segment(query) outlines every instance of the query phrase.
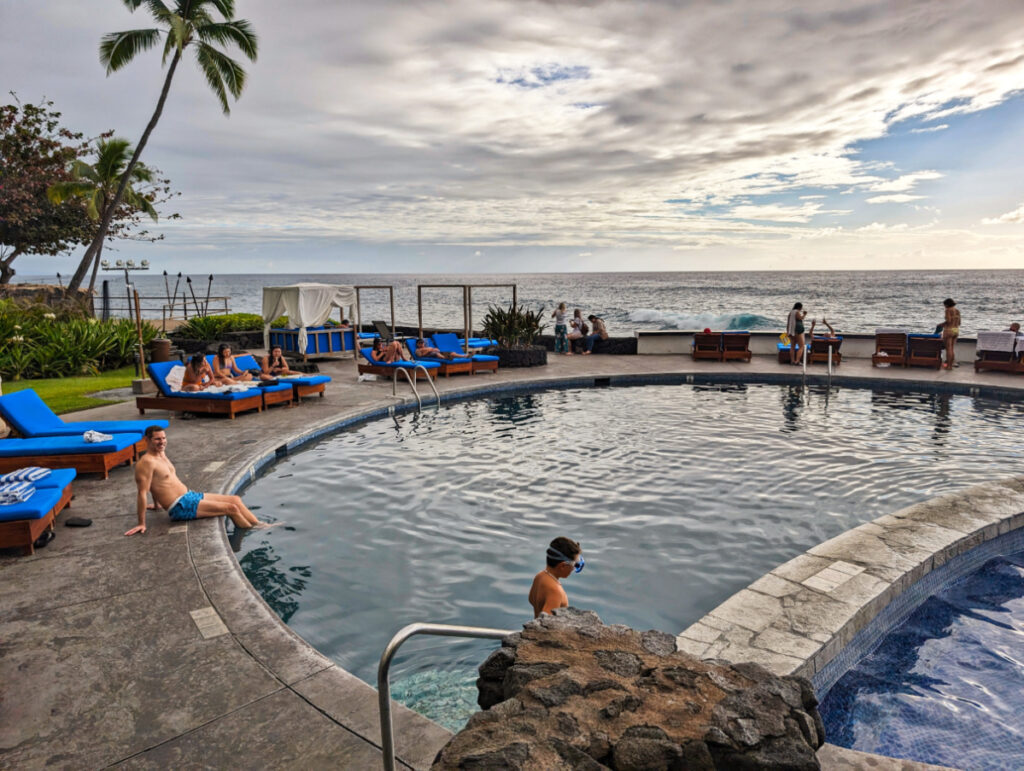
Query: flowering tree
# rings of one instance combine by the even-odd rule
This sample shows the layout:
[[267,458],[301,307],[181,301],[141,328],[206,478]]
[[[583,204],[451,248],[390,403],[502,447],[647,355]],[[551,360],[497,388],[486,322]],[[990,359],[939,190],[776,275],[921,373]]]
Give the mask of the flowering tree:
[[60,124],[61,113],[54,110],[52,101],[43,100],[38,104],[11,104],[0,106],[0,284],[7,284],[15,273],[11,263],[22,254],[55,255],[91,241],[96,229],[87,214],[85,205],[79,201],[62,204],[50,203],[46,191],[51,185],[71,180],[72,162],[88,148],[81,134],[73,132]]

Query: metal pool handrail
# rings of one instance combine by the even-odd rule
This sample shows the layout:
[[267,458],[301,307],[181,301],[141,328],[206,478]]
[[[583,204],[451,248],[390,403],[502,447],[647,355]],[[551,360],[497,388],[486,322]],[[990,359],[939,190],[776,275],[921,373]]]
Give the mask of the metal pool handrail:
[[377,675],[383,769],[387,771],[395,771],[395,758],[389,677],[390,664],[399,647],[412,636],[420,634],[439,636],[487,639],[501,639],[518,631],[493,628],[442,624],[414,623],[404,627],[393,636],[381,655]]
[[[393,371],[393,396],[397,396],[397,381],[398,373],[401,372],[409,383],[417,401],[417,409],[422,409],[422,402],[415,382],[415,378],[411,377],[406,369],[402,367],[396,367]],[[434,393],[437,406],[440,407],[440,398],[439,393],[427,368],[420,364],[416,364],[413,369],[414,373],[419,370],[423,371],[426,377],[427,381]]]

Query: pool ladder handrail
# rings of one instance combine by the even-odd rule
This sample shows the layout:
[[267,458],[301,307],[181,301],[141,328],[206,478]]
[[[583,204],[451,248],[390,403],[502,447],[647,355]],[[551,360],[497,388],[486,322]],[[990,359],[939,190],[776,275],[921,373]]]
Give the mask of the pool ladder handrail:
[[[422,401],[413,377],[409,375],[407,368],[403,367],[395,367],[393,370],[393,396],[397,396],[397,380],[399,371],[403,374],[410,386],[416,398],[418,410],[422,408]],[[435,395],[437,406],[440,406],[440,398],[439,393],[427,368],[417,362],[413,368],[414,373],[420,370],[423,371],[429,384]]]
[[501,639],[518,631],[474,626],[422,623],[413,623],[402,628],[393,636],[385,648],[379,661],[377,679],[383,768],[387,771],[395,771],[395,756],[389,676],[391,662],[401,645],[412,636],[423,634],[427,635],[481,639]]

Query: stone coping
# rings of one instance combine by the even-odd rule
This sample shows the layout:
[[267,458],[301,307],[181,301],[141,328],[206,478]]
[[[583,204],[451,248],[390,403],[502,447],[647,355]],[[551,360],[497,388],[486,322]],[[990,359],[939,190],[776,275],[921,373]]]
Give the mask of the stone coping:
[[733,661],[754,660],[777,674],[797,674],[810,678],[821,696],[863,655],[945,583],[966,574],[991,557],[1024,548],[1024,476],[983,484],[921,502],[863,524],[826,541],[770,571],[680,633],[677,647],[700,658],[721,658]]
[[[129,468],[118,468],[107,481],[86,477],[76,483],[72,514],[92,516],[94,525],[82,531],[58,527],[58,540],[32,557],[0,556],[0,573],[6,590],[0,598],[0,698],[6,718],[0,722],[0,765],[164,767],[174,765],[309,767],[341,758],[347,767],[372,767],[380,761],[375,690],[320,655],[279,620],[244,578],[220,521],[203,519],[183,526],[151,513],[147,535],[124,538],[121,534],[134,523],[134,489]],[[321,365],[335,380],[324,399],[236,419],[172,420],[170,456],[194,488],[226,491],[243,487],[264,465],[343,425],[414,407],[412,396],[392,397],[390,382],[356,383],[351,362]],[[446,401],[512,390],[650,383],[717,382],[800,383],[800,372],[762,356],[743,364],[691,361],[688,356],[553,357],[544,371],[518,371],[437,381]],[[874,370],[854,364],[832,379],[835,384],[936,391],[1024,399],[1024,381],[993,373]],[[450,734],[404,707],[395,712],[397,753],[403,767],[425,768]],[[75,418],[120,419],[136,417],[132,403],[87,410]],[[807,383],[826,383],[824,374],[810,373]]]

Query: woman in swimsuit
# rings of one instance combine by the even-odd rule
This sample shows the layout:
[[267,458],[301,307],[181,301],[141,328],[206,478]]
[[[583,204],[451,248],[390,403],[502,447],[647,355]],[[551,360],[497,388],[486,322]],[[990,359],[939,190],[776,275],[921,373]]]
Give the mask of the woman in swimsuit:
[[252,373],[240,369],[237,365],[231,352],[231,348],[229,344],[223,343],[218,346],[218,351],[213,361],[213,375],[229,384],[248,381],[252,379]]
[[385,345],[379,337],[374,339],[371,355],[374,361],[386,363],[392,363],[404,360],[402,349],[402,344],[396,340],[386,344]]
[[289,367],[287,362],[284,358],[281,346],[277,345],[272,347],[268,356],[264,357],[261,363],[261,380],[273,380],[279,377],[295,374]]
[[201,391],[213,384],[223,384],[216,379],[203,354],[197,353],[192,356],[185,368],[185,372],[182,379],[182,391],[191,392]]
[[791,340],[790,352],[791,364],[795,365],[799,363],[799,357],[805,345],[805,340],[804,335],[805,331],[803,321],[806,315],[801,302],[796,302],[789,314],[787,321],[787,334]]
[[942,336],[945,344],[946,358],[945,368],[950,369],[959,366],[955,361],[955,346],[959,334],[961,322],[961,315],[953,299],[947,298],[943,303],[945,307],[945,320],[943,324]]

